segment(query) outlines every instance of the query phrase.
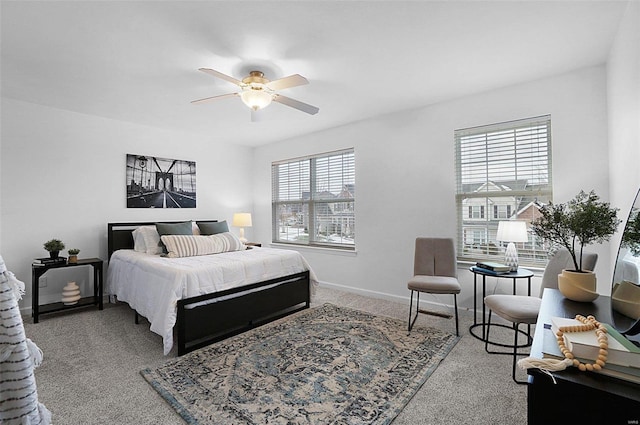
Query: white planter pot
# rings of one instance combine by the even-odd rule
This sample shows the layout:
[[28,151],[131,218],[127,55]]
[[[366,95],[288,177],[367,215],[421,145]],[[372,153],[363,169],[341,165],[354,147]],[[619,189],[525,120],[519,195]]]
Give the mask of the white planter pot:
[[563,270],[561,274],[558,275],[558,287],[561,293],[567,298],[574,301],[585,302],[590,302],[596,299],[599,295],[596,291],[596,277],[595,273],[586,271],[584,272],[579,272],[571,270]]

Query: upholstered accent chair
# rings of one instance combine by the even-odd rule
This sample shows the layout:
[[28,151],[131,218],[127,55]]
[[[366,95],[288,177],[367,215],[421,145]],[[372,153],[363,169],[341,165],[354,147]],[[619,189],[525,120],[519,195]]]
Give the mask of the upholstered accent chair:
[[[420,293],[443,294],[453,294],[454,301],[456,336],[459,336],[458,325],[457,294],[462,290],[457,277],[457,270],[455,250],[453,239],[449,238],[436,238],[418,237],[415,242],[414,265],[414,275],[409,281],[407,285],[411,293],[408,329],[410,333],[419,313],[428,314],[451,318],[450,314],[429,311],[420,309],[419,304]],[[416,300],[416,315],[412,315],[412,307],[414,291],[417,295]]]
[[[485,349],[490,354],[512,354],[512,379],[519,384],[526,384],[526,381],[518,381],[515,376],[517,359],[517,355],[528,355],[524,353],[519,353],[517,349],[531,345],[530,325],[536,324],[541,303],[542,294],[546,288],[558,289],[558,275],[565,269],[575,269],[571,255],[565,248],[560,248],[550,259],[543,273],[539,297],[501,294],[491,295],[484,298],[485,305],[489,308]],[[492,313],[512,323],[514,333],[514,341],[511,353],[502,352],[489,350]],[[597,264],[597,253],[583,252],[582,269],[593,271]],[[529,329],[526,333],[527,342],[518,346],[518,334],[525,332],[520,330],[520,324],[527,324]]]

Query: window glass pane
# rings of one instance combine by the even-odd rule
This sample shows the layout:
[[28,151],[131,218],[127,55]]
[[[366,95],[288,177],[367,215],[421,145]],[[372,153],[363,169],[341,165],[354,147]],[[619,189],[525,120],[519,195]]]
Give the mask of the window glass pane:
[[353,148],[345,151],[327,153],[294,160],[277,162],[272,165],[273,241],[310,245],[317,245],[355,249],[355,158]]
[[[528,223],[539,216],[540,207],[552,200],[550,116],[534,118],[455,131],[456,153],[456,200],[458,215],[458,256],[460,260],[476,261],[482,259],[503,261],[506,242],[496,242],[498,222],[504,220],[522,220]],[[529,230],[529,242],[516,244],[518,249],[520,265],[543,266],[546,262],[546,250]]]
[[341,202],[339,203],[331,202],[329,203],[319,203],[314,206],[316,230],[315,235],[315,241],[330,244],[344,244],[351,245],[355,244],[355,217],[353,213],[354,202]]
[[283,242],[303,243],[307,244],[309,240],[308,224],[309,222],[308,205],[301,203],[285,203],[276,205],[276,215],[277,225],[276,232],[274,236],[274,241]]

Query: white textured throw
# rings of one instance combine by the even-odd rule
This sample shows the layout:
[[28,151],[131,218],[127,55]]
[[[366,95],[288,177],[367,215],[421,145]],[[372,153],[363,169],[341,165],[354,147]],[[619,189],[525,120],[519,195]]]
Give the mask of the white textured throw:
[[38,400],[35,377],[33,371],[34,367],[42,362],[42,353],[37,346],[26,337],[22,320],[17,302],[24,291],[24,283],[16,279],[14,275],[5,268],[3,258],[0,255],[0,312],[0,424],[35,424],[48,425],[51,421],[51,413]]

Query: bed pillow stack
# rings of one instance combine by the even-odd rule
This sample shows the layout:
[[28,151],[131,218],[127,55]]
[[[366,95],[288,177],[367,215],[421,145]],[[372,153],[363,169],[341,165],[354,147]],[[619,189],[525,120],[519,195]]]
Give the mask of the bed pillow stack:
[[193,227],[191,221],[184,221],[186,222],[174,223],[156,223],[156,229],[160,237],[159,245],[161,249],[163,254],[169,253],[162,239],[162,235],[193,235]]
[[161,240],[165,245],[168,252],[167,256],[173,258],[196,256],[215,254],[232,251],[237,251],[247,249],[237,236],[229,232],[224,232],[211,235],[165,235],[161,236]]
[[153,225],[139,227],[132,232],[134,243],[134,250],[152,255],[165,255],[172,258],[214,254],[224,252],[243,250],[247,249],[237,236],[229,232],[229,227],[227,221],[198,221],[197,223],[190,221],[174,223],[157,223]]
[[156,225],[143,226],[139,227],[132,232],[134,243],[134,250],[137,252],[142,252],[153,255],[158,255],[166,253],[164,246],[161,241],[160,235],[174,234],[199,235],[200,231],[196,224],[188,221],[177,223],[156,223]]

